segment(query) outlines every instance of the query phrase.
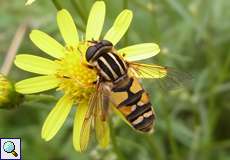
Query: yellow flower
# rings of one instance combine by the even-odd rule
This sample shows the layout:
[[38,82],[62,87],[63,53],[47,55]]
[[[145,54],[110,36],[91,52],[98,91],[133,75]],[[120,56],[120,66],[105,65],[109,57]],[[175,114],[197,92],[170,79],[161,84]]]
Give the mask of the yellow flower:
[[[98,78],[95,70],[86,67],[85,52],[89,45],[88,40],[98,40],[105,39],[111,41],[115,46],[126,32],[132,20],[132,11],[126,9],[119,14],[113,25],[103,38],[100,37],[104,22],[105,14],[105,5],[103,1],[97,1],[93,5],[89,15],[86,30],[85,40],[79,41],[78,31],[71,16],[67,10],[63,9],[57,13],[57,23],[65,43],[66,44],[62,45],[45,33],[38,30],[33,30],[30,35],[30,37],[34,44],[47,54],[55,58],[55,60],[51,60],[33,55],[25,54],[21,54],[16,57],[15,64],[22,69],[34,73],[40,74],[42,75],[21,81],[16,84],[16,90],[21,93],[28,94],[40,92],[55,88],[62,91],[64,94],[57,103],[46,119],[42,129],[42,138],[48,141],[54,137],[65,121],[73,105],[76,104],[77,110],[75,117],[73,131],[73,140],[74,148],[79,151],[83,150],[80,145],[80,138],[86,147],[88,143],[88,139],[87,135],[83,141],[81,138],[81,132],[83,128],[83,121],[87,111],[89,98],[95,91],[95,87],[91,84]],[[143,59],[151,57],[155,55],[159,52],[159,46],[153,43],[145,43],[141,44],[130,46],[117,51],[126,54],[126,59],[130,61]],[[103,133],[99,133],[101,128],[96,128],[96,133],[100,146],[104,148],[109,144],[109,129],[106,121],[106,131]],[[80,47],[81,53],[79,50]]]
[[10,95],[12,88],[12,86],[10,82],[1,74],[0,75],[0,107],[4,107],[10,100]]

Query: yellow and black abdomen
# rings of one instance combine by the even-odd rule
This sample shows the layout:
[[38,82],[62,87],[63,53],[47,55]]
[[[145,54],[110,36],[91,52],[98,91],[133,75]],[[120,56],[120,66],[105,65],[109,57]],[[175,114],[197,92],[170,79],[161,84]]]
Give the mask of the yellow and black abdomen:
[[139,131],[144,132],[148,132],[152,131],[155,117],[155,114],[152,108],[152,106],[149,100],[149,98],[146,92],[143,88],[136,77],[128,77],[127,78],[123,80],[113,87],[111,96],[111,100],[118,110],[123,114],[126,119],[133,127]]

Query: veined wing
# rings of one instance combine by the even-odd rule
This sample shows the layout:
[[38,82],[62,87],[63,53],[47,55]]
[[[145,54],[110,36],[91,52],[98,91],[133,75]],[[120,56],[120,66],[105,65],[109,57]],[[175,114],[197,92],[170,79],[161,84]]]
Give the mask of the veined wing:
[[131,70],[135,77],[140,78],[148,78],[152,79],[161,78],[165,77],[168,73],[167,67],[160,66],[158,65],[148,64],[134,63],[132,62],[127,64],[129,64],[129,69]]
[[95,106],[96,106],[98,102],[97,101],[97,93],[93,93],[95,94],[91,95],[89,102],[88,109],[84,118],[80,135],[80,147],[82,151],[86,150],[87,147],[90,139],[91,133],[91,129],[93,120],[95,113]]
[[94,121],[94,124],[96,128],[97,139],[100,140],[104,141],[103,142],[102,147],[104,143],[105,145],[106,140],[103,140],[109,136],[105,137],[104,136],[109,133],[108,132],[106,129],[108,129],[108,125],[106,120],[107,118],[107,111],[109,103],[108,98],[108,97],[103,94],[102,86],[99,83],[99,86],[94,94],[91,95],[89,102],[88,109],[85,116],[81,132],[80,144],[81,150],[85,150],[87,147],[88,143],[90,139],[91,128]]
[[161,88],[166,89],[172,89],[180,87],[186,85],[192,78],[193,77],[189,74],[175,69],[170,67],[161,66],[152,64],[148,64],[134,63],[132,62],[127,64],[129,64],[129,70],[133,76],[134,76],[141,79],[143,78],[148,79],[155,79]]
[[100,146],[100,147],[105,148],[108,146],[110,138],[110,133],[109,128],[107,115],[108,115],[109,100],[107,96],[101,95],[102,103],[102,104],[97,106],[95,113],[94,122],[95,127],[96,135],[97,140]]

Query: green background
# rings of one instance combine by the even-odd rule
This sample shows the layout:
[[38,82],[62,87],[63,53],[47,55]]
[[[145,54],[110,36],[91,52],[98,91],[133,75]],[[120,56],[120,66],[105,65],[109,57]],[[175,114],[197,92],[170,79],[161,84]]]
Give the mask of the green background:
[[[150,94],[157,116],[155,133],[151,135],[144,135],[135,132],[115,115],[111,115],[113,119],[112,128],[112,142],[107,150],[100,150],[93,139],[86,153],[79,153],[74,150],[72,144],[72,127],[75,107],[72,111],[64,125],[54,139],[48,143],[43,141],[40,136],[41,128],[46,117],[61,94],[51,91],[33,96],[27,96],[23,104],[12,110],[0,110],[0,137],[22,137],[22,152],[24,160],[81,160],[87,159],[98,160],[111,160],[115,159],[122,160],[208,160],[230,160],[230,54],[230,0],[116,0],[106,0],[107,12],[103,34],[107,31],[117,16],[125,7],[134,11],[134,19],[128,32],[116,48],[120,48],[132,44],[147,42],[154,42],[160,45],[162,51],[157,56],[144,62],[170,66],[191,74],[193,79],[183,87],[176,90],[166,91],[153,86],[154,81],[144,81],[144,86]],[[18,28],[22,23],[27,23],[27,30],[17,53],[33,53],[45,57],[46,55],[33,45],[28,36],[31,30],[36,28],[46,32],[62,42],[56,23],[56,9],[51,0],[37,0],[32,6],[24,6],[24,0],[0,0],[0,63],[1,65]],[[61,6],[69,10],[73,16],[83,35],[88,13],[94,1],[90,0],[59,0]],[[34,76],[13,66],[8,76],[13,82]],[[55,96],[47,96],[43,94],[49,94]]]

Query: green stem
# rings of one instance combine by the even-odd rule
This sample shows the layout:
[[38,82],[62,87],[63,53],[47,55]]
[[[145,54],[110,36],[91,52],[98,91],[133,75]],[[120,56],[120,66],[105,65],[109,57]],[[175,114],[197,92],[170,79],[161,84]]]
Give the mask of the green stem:
[[227,139],[222,141],[216,142],[215,141],[212,145],[208,146],[213,150],[214,150],[220,149],[219,150],[223,149],[221,150],[225,149],[230,148],[230,139]]
[[53,96],[42,94],[38,94],[40,95],[25,95],[25,100],[28,101],[41,101],[50,102],[57,101],[57,98]]
[[81,18],[84,24],[86,25],[87,21],[87,16],[82,8],[83,7],[80,7],[78,3],[77,4],[76,0],[71,0],[71,3],[76,10],[79,15]]
[[111,119],[109,125],[110,123],[110,131],[111,141],[113,149],[113,150],[116,154],[117,155],[117,159],[121,160],[125,160],[125,158],[120,149],[117,143],[116,138],[115,132],[114,128],[112,124],[112,123]]
[[61,10],[62,9],[61,4],[57,1],[59,0],[52,0],[52,2],[57,10]]
[[173,136],[173,132],[172,128],[171,124],[172,126],[170,118],[168,118],[166,123],[167,123],[168,132],[168,136],[170,145],[172,151],[172,155],[174,160],[179,160],[180,159],[178,155],[178,150],[177,145]]
[[46,109],[47,109],[47,105],[43,104],[44,103],[30,102],[25,102],[23,103],[18,107],[22,108],[26,107],[30,108],[34,107],[32,108]]
[[128,0],[123,0],[123,9],[127,9],[128,7]]
[[[128,42],[128,30],[127,32],[124,36],[124,46],[127,46]],[[127,9],[128,7],[128,0],[123,0],[123,9]]]
[[142,3],[140,2],[142,1],[134,0],[129,0],[133,2],[132,3],[138,7],[138,9],[142,9],[143,11],[150,12],[154,12],[152,10],[147,7],[148,6]]
[[154,157],[158,160],[163,160],[164,158],[162,151],[159,146],[160,145],[157,145],[155,141],[152,136],[153,135],[145,135],[146,144],[147,143],[148,143],[150,147],[153,152],[148,152],[151,153],[153,157]]
[[[52,2],[57,10],[61,10],[62,8],[62,7],[58,0],[52,0]],[[83,32],[85,32],[85,30],[83,26],[75,23],[77,27],[77,29]],[[75,1],[75,3],[76,3],[76,2]],[[79,8],[80,8],[80,7],[79,6]],[[84,21],[84,20],[83,19],[83,21]]]
[[85,32],[85,27],[81,26],[83,25],[78,24],[75,22],[76,25],[78,30],[82,32]]

